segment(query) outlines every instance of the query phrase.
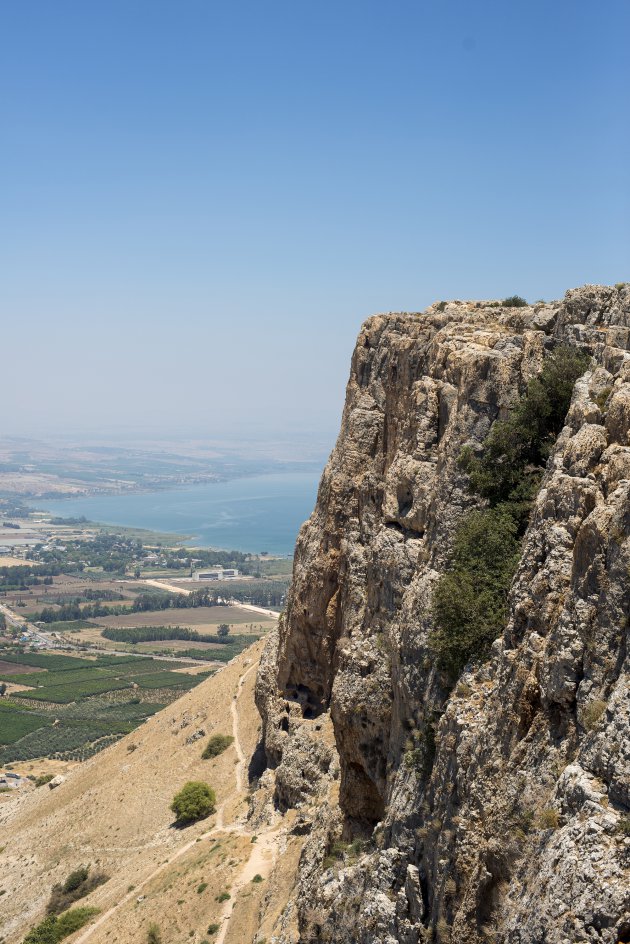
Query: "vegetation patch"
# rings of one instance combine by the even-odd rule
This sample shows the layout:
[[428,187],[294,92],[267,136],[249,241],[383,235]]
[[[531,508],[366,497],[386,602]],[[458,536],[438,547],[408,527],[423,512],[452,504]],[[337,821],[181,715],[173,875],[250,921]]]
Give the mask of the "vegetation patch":
[[559,826],[560,820],[558,812],[552,807],[545,809],[539,814],[537,821],[537,826],[539,830],[555,829]]
[[469,446],[462,451],[459,464],[469,474],[469,491],[486,500],[489,508],[470,512],[456,531],[447,569],[437,583],[433,596],[432,614],[434,627],[429,642],[437,657],[438,663],[454,681],[468,662],[486,659],[490,646],[503,630],[507,615],[507,595],[519,558],[519,539],[524,533],[547,459],[564,422],[575,382],[588,366],[589,358],[573,347],[563,346],[558,348],[547,360],[540,374],[529,382],[525,393],[506,420],[494,422],[479,455]]
[[215,811],[216,797],[214,790],[206,783],[198,781],[190,781],[175,795],[170,808],[176,814],[176,824],[184,826],[205,818]]
[[525,298],[517,295],[513,295],[506,298],[502,300],[501,305],[505,307],[527,307],[528,303]]
[[507,595],[519,557],[519,544],[516,534],[516,523],[510,515],[496,509],[469,513],[456,532],[450,559],[450,568],[438,581],[433,597],[434,628],[429,641],[439,657],[440,666],[455,680],[469,660],[483,658],[492,642],[502,632],[507,612]]
[[82,927],[93,917],[99,913],[99,908],[81,907],[63,913],[59,915],[50,915],[28,933],[24,939],[23,944],[56,944]]
[[161,933],[159,926],[155,923],[150,923],[147,933],[147,944],[161,944],[162,940]]
[[[141,702],[136,698],[120,702],[112,702],[103,697],[80,699],[74,704],[55,704],[53,708],[34,702],[30,704],[24,700],[13,703],[5,701],[0,704],[0,764],[19,762],[45,756],[63,760],[84,760],[132,730],[164,706],[160,702]],[[13,740],[2,745],[11,736]],[[22,736],[15,739],[18,734],[25,731]]]
[[584,710],[582,716],[582,722],[586,731],[590,732],[596,728],[606,709],[606,702],[599,699],[595,699],[588,704]]
[[218,645],[230,645],[238,638],[245,646],[254,642],[260,637],[250,634],[244,634],[228,637],[228,632],[202,633],[188,627],[152,626],[147,627],[119,628],[108,627],[102,630],[102,636],[112,641],[135,644],[144,642],[178,640],[197,642],[212,643]]
[[96,888],[108,881],[109,877],[105,873],[99,872],[90,873],[89,866],[81,866],[69,874],[64,883],[58,884],[53,887],[47,907],[47,913],[57,915],[68,909],[71,904],[84,897]]
[[230,735],[216,734],[210,738],[202,754],[202,759],[210,759],[218,756],[224,752],[234,741],[234,737]]
[[44,726],[52,723],[52,719],[47,719],[35,714],[10,707],[6,708],[0,704],[0,745],[7,745],[14,744],[22,738]]
[[488,501],[490,507],[501,506],[518,521],[520,530],[524,530],[544,469],[544,465],[562,428],[570,403],[575,382],[588,366],[589,357],[572,346],[560,346],[547,360],[541,372],[528,383],[526,392],[514,408],[507,420],[494,423],[478,456],[469,446],[463,449],[460,458],[460,466],[469,474],[469,487],[471,492]]

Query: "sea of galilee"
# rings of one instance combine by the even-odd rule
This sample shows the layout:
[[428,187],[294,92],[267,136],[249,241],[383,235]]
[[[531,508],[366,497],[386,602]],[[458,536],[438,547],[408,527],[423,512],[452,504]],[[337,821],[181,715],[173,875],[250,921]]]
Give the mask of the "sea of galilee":
[[60,517],[83,517],[108,524],[186,535],[190,542],[201,547],[212,547],[256,553],[263,551],[276,555],[292,554],[299,528],[311,513],[315,500],[320,472],[283,472],[252,476],[184,488],[116,495],[99,495],[58,500],[37,499],[38,506]]

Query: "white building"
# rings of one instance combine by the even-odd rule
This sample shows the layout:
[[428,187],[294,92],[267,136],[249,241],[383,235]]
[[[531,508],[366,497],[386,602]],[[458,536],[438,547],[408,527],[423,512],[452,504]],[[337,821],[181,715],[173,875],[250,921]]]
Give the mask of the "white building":
[[239,576],[239,571],[235,568],[219,568],[195,571],[193,575],[193,579],[198,581],[207,580],[216,580],[231,579]]

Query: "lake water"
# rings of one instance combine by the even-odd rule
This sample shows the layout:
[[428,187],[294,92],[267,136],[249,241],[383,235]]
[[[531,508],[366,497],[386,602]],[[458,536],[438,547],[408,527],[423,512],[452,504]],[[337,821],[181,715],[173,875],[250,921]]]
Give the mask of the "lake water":
[[38,506],[60,517],[85,517],[92,521],[153,530],[193,535],[196,545],[252,552],[267,551],[274,554],[292,554],[299,527],[313,511],[321,472],[268,474],[178,489],[114,496],[99,496],[53,501],[40,500]]

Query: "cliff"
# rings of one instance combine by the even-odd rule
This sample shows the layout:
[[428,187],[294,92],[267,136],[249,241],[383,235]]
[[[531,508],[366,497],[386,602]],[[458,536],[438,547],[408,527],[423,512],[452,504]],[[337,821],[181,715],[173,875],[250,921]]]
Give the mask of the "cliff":
[[[277,810],[300,809],[306,839],[294,892],[273,941],[385,944],[433,941],[526,943],[630,942],[630,714],[627,649],[630,594],[630,285],[612,287],[588,286],[568,292],[562,302],[515,308],[480,302],[439,303],[422,313],[378,315],[364,323],[354,352],[340,436],[323,475],[315,509],[298,538],[291,595],[278,632],[268,641],[255,689],[269,768],[260,780]],[[497,419],[503,419],[558,346],[571,344],[588,354],[587,369],[575,383],[569,409],[537,491],[508,598],[505,626],[484,661],[470,662],[456,683],[447,677],[431,643],[433,590],[448,564],[455,532],[470,510],[486,503],[472,492],[459,459],[464,445],[479,449]]]

